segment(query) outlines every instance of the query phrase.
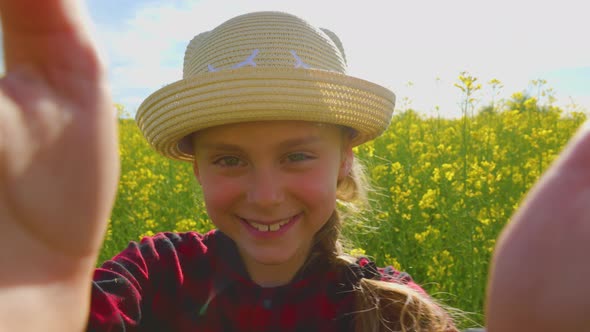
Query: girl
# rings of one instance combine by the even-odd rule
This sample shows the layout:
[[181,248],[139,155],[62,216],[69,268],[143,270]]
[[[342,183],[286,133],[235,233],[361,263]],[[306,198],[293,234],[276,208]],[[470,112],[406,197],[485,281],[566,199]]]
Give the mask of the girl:
[[218,229],[207,234],[160,234],[134,244],[95,272],[89,330],[95,331],[144,330],[269,331],[373,331],[385,329],[409,331],[455,331],[449,317],[406,275],[392,269],[378,269],[366,258],[356,263],[343,255],[338,238],[341,221],[336,206],[337,199],[353,203],[364,198],[365,189],[351,148],[377,136],[387,127],[394,107],[394,95],[382,87],[345,75],[346,58],[340,42],[333,32],[316,29],[300,18],[284,13],[262,12],[243,15],[228,21],[211,31],[197,35],[186,48],[183,80],[158,90],[144,102],[137,113],[137,122],[147,139],[157,151],[171,158],[193,162],[195,175],[202,188],[208,214]]
[[[198,35],[187,47],[183,79],[156,92],[143,103],[137,115],[138,125],[155,150],[171,158],[190,161],[203,191],[209,215],[219,229],[203,235],[163,233],[134,244],[93,272],[93,268],[115,193],[118,170],[115,126],[102,67],[72,1],[33,2],[39,10],[31,13],[29,1],[0,1],[8,75],[0,83],[0,226],[7,249],[0,253],[0,330],[37,331],[285,330],[362,331],[386,330],[455,331],[449,317],[407,275],[391,269],[378,269],[364,257],[354,262],[341,254],[338,239],[340,221],[336,201],[362,202],[363,187],[351,148],[376,137],[386,128],[394,105],[394,95],[382,87],[345,75],[345,55],[335,34],[313,28],[300,18],[278,13],[256,13],[232,19],[211,32]],[[487,311],[489,331],[547,331],[588,329],[589,286],[583,282],[590,274],[584,257],[589,248],[587,189],[590,185],[590,133],[583,129],[529,197],[500,240],[492,271]],[[548,275],[546,265],[563,272],[558,283]]]

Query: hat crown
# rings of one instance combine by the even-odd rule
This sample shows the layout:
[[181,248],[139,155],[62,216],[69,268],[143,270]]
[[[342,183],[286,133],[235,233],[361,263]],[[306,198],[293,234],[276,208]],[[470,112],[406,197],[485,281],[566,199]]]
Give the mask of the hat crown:
[[278,12],[257,12],[239,16],[225,22],[213,30],[199,34],[193,38],[187,47],[185,54],[183,72],[183,78],[188,78],[200,74],[244,67],[261,67],[302,68],[324,70],[346,74],[346,62],[340,41],[334,33],[316,28],[301,18],[290,14]]

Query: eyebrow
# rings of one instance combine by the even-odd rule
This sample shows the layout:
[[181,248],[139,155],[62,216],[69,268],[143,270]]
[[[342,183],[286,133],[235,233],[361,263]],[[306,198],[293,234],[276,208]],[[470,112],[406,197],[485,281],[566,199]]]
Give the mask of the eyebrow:
[[[318,136],[311,136],[301,137],[289,139],[282,141],[277,145],[277,149],[284,149],[291,148],[299,146],[312,144],[320,141],[322,139]],[[220,142],[214,142],[208,143],[206,142],[201,145],[202,148],[207,149],[229,151],[242,151],[243,149],[241,146],[233,144]]]

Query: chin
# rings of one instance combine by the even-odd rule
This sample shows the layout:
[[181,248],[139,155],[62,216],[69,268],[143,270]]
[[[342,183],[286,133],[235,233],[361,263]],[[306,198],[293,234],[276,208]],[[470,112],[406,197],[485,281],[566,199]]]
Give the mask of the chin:
[[252,252],[246,249],[246,252],[250,258],[260,264],[267,265],[280,265],[288,263],[293,260],[294,254],[288,254],[284,252],[280,254],[276,252]]

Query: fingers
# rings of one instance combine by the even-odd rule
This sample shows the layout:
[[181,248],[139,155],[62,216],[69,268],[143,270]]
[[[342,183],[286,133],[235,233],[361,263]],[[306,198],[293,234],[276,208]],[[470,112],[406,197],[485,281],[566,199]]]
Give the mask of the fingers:
[[0,1],[0,10],[2,13],[2,22],[4,30],[10,32],[43,33],[49,31],[59,31],[72,30],[79,26],[81,22],[76,22],[79,11],[79,2],[72,0],[47,0],[43,1],[31,0],[22,0],[18,1],[6,0]]
[[549,331],[579,331],[587,329],[590,324],[590,316],[586,313],[590,303],[590,287],[586,285],[590,277],[590,265],[587,260],[590,249],[590,128],[587,122],[563,151],[560,157],[543,176],[530,193],[503,233],[499,240],[492,265],[487,306],[487,326],[491,332],[505,332],[529,330],[538,332]]
[[52,83],[59,83],[59,74],[71,74],[92,76],[102,73],[102,69],[87,30],[88,20],[84,17],[80,2],[73,0],[46,0],[42,1],[32,0],[0,0],[0,13],[2,20],[6,71],[9,72],[15,68],[23,66],[32,67],[35,71],[40,73]]
[[96,254],[100,245],[106,220],[112,207],[118,176],[117,131],[110,92],[102,66],[86,28],[87,21],[81,16],[80,2],[72,0],[0,0],[0,12],[2,16],[7,74],[0,81],[0,121],[4,121],[0,126],[0,190],[6,205],[10,207],[13,223],[25,230],[24,234],[54,251],[67,252],[77,257]]

